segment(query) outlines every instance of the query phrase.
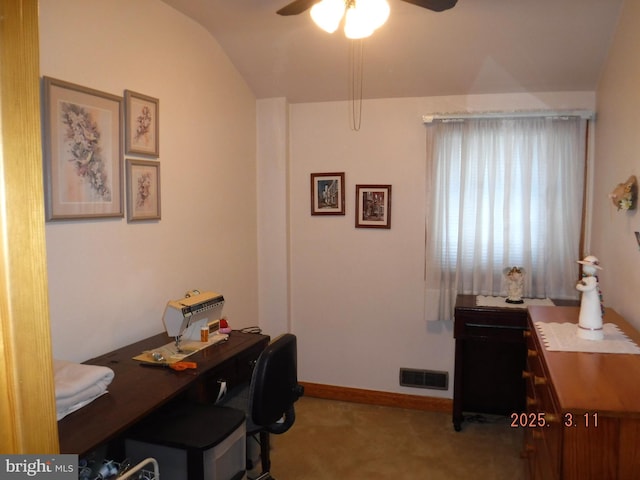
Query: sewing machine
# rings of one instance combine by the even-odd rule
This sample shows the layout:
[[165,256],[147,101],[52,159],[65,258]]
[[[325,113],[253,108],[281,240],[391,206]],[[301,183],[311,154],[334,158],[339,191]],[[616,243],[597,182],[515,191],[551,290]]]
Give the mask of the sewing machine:
[[175,339],[175,346],[176,352],[182,352],[181,344],[182,338],[202,342],[211,343],[215,336],[219,335],[220,319],[224,302],[224,296],[214,292],[193,290],[186,293],[184,298],[168,302],[163,315],[163,320],[167,334]]

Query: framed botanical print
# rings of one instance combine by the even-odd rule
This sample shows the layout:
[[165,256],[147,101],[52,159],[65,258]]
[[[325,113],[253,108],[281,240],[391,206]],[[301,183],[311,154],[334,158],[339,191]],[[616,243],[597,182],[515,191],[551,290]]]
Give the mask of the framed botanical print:
[[311,215],[345,215],[345,202],[344,183],[345,175],[343,171],[339,173],[311,173]]
[[144,220],[157,220],[161,219],[160,173],[160,162],[154,161],[135,159],[127,159],[127,216],[129,222]]
[[43,143],[46,221],[112,217],[123,217],[123,166],[122,147],[123,99],[117,96],[49,77],[43,77]]
[[391,229],[391,197],[392,185],[356,185],[356,220],[355,224],[356,228],[378,228]]
[[126,155],[137,154],[152,156],[159,157],[159,99],[138,93],[129,90],[125,90],[125,109],[126,113],[125,120],[125,135]]

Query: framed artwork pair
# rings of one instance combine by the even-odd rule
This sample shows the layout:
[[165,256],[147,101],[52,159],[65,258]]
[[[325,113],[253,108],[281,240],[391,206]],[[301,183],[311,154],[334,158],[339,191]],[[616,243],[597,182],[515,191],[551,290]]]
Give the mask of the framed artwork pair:
[[[159,157],[159,100],[125,89],[125,98],[49,77],[43,77],[44,165],[46,221],[123,217],[125,192],[123,154]],[[126,185],[127,215],[129,221],[161,219],[160,166],[158,160],[128,159],[126,163]]]
[[[367,185],[357,184],[355,191],[356,201],[355,228],[376,228],[391,229],[391,199],[392,185]],[[311,173],[311,215],[345,215],[345,189],[344,185],[345,177],[344,171],[334,173]]]

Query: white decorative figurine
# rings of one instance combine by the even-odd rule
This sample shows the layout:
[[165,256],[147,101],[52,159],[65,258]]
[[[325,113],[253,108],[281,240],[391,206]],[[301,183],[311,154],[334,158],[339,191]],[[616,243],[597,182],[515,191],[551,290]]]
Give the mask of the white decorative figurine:
[[524,304],[523,298],[522,300],[524,280],[524,272],[523,268],[514,266],[515,267],[507,268],[504,271],[507,281],[507,291],[508,295],[505,303],[518,304]]
[[597,270],[601,270],[597,257],[590,255],[577,262],[582,264],[582,278],[575,287],[581,292],[581,301],[577,333],[578,337],[589,340],[602,340],[604,336],[603,333],[603,324],[602,317],[603,313],[602,298],[598,283]]

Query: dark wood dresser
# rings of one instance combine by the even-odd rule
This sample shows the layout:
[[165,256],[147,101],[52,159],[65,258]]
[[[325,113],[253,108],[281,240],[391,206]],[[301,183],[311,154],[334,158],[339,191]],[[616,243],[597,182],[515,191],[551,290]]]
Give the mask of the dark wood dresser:
[[[518,420],[517,428],[525,428],[524,453],[528,460],[528,471],[530,480],[576,480],[580,479],[635,480],[640,478],[640,355],[629,354],[550,351],[546,349],[534,322],[578,323],[579,307],[529,307],[529,330],[526,336],[528,353],[526,370],[522,373],[526,379],[527,403],[527,415]],[[631,340],[640,346],[640,334],[613,310],[607,308],[603,321],[617,325]]]
[[[456,431],[460,431],[464,417],[463,412],[482,413],[504,415],[525,411],[525,383],[522,377],[522,372],[526,364],[526,347],[523,332],[527,330],[527,308],[476,306],[476,295],[458,295],[455,308],[454,336],[455,340],[455,360],[453,410],[453,423]],[[578,301],[568,300],[553,300],[556,305],[577,305]]]

